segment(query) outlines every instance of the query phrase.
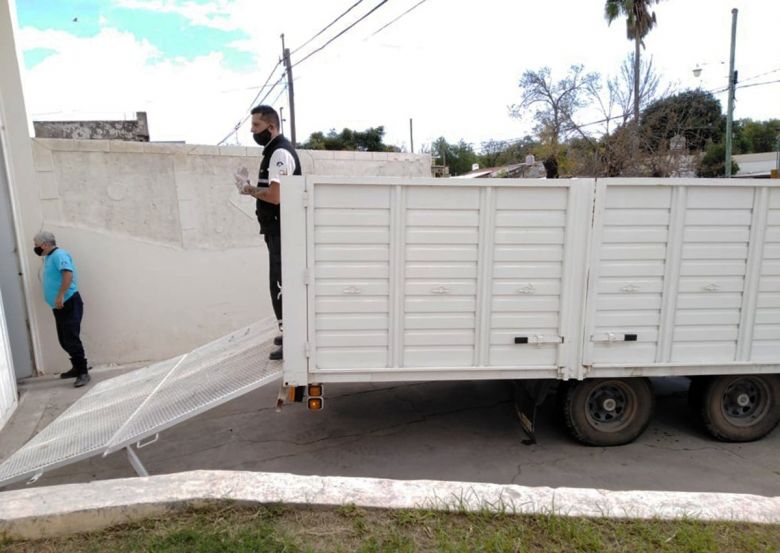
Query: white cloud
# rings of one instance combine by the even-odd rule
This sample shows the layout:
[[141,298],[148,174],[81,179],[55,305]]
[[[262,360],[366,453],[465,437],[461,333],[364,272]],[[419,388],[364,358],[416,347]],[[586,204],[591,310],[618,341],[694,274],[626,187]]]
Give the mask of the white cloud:
[[[43,31],[26,28],[21,30],[20,40],[24,49],[43,47],[55,49],[56,53],[24,73],[24,86],[27,109],[34,119],[119,118],[136,111],[147,111],[153,140],[174,140],[185,139],[189,142],[216,143],[218,135],[231,126],[243,110],[246,97],[245,84],[257,79],[257,75],[226,70],[221,53],[213,53],[187,61],[164,60],[157,49],[144,40],[138,40],[134,35],[104,27],[96,37],[81,38],[59,31]],[[225,94],[224,89],[237,89]]]
[[[450,140],[464,138],[477,144],[490,138],[503,139],[524,136],[532,125],[509,118],[506,107],[518,99],[517,81],[524,70],[548,65],[560,76],[571,63],[583,63],[590,72],[614,73],[631,48],[621,21],[607,27],[602,15],[603,0],[527,3],[483,0],[477,10],[441,0],[431,0],[377,36],[366,40],[372,32],[416,2],[389,3],[317,55],[295,68],[298,140],[317,130],[385,126],[389,143],[409,144],[408,120],[414,118],[416,147],[443,134]],[[29,113],[87,114],[107,111],[121,114],[138,110],[148,111],[153,140],[182,139],[211,144],[221,139],[242,115],[255,93],[247,88],[260,85],[281,54],[280,33],[285,32],[287,45],[293,49],[314,34],[345,8],[332,3],[291,0],[271,3],[254,0],[217,1],[206,4],[165,0],[119,0],[124,7],[181,14],[194,24],[227,30],[242,30],[249,36],[228,45],[254,54],[258,66],[250,71],[227,70],[219,52],[191,60],[166,60],[154,46],[129,34],[105,26],[95,38],[79,38],[64,32],[23,29],[20,38],[24,48],[46,47],[58,52],[27,72],[24,81]],[[740,8],[737,60],[741,80],[780,66],[771,46],[772,26],[780,17],[780,3],[743,0],[711,0],[703,10],[698,0],[678,0],[657,4],[658,26],[645,41],[664,79],[691,88],[701,83],[690,72],[697,63],[727,59],[731,4]],[[736,117],[780,118],[779,84],[739,90]],[[706,89],[725,86],[725,71],[717,64],[705,66],[701,86]],[[348,25],[368,9],[347,16],[342,24]],[[241,142],[252,143],[247,128],[242,128]],[[284,95],[276,105],[288,110]],[[149,25],[154,25],[153,11],[149,11]],[[780,78],[775,73],[759,81]],[[309,47],[292,58],[298,61]]]
[[171,13],[181,15],[187,19],[194,25],[204,26],[221,30],[230,31],[243,28],[239,21],[232,16],[233,8],[230,1],[222,0],[209,4],[205,4],[189,1],[165,0],[116,0],[115,6],[136,10],[141,10],[160,13]]

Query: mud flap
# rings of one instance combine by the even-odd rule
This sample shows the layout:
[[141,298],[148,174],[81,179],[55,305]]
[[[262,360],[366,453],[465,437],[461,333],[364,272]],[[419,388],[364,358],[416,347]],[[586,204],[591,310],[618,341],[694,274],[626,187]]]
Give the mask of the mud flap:
[[556,380],[513,380],[515,409],[518,416],[522,429],[529,438],[522,443],[529,445],[537,443],[535,435],[535,422],[537,410],[549,394],[554,388],[556,384]]

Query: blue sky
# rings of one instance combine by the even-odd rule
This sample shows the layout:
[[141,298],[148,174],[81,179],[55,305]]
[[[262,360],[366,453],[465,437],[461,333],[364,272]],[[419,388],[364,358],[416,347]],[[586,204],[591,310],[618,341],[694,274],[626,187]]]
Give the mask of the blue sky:
[[[16,3],[18,42],[24,55],[23,81],[28,117],[39,120],[133,118],[136,111],[147,111],[152,140],[185,140],[190,143],[214,144],[229,134],[231,143],[253,144],[247,124],[231,135],[273,68],[272,82],[284,83],[279,65],[282,32],[294,54],[296,124],[299,141],[320,130],[385,126],[387,143],[409,147],[409,119],[413,117],[416,147],[442,136],[453,142],[463,139],[479,148],[484,141],[519,139],[533,130],[532,118],[511,118],[507,107],[519,101],[518,83],[523,72],[547,66],[558,79],[575,63],[606,78],[614,76],[633,47],[621,21],[608,26],[604,19],[604,0],[482,0],[478,3],[429,0],[380,33],[374,33],[420,0],[389,0],[358,23],[380,0],[367,0],[308,46],[295,50],[351,5],[355,0],[10,0]],[[651,56],[664,84],[678,91],[695,88],[722,92],[727,83],[731,9],[739,8],[737,64],[741,82],[754,85],[737,90],[736,118],[780,118],[780,59],[775,42],[780,14],[779,0],[663,0],[655,6],[658,24],[645,40],[644,57]],[[281,83],[266,101],[289,114],[288,97]],[[354,22],[355,27],[303,63],[302,58]],[[603,118],[595,107],[578,113],[579,123]],[[698,78],[691,71],[698,65],[704,69]],[[715,95],[725,105],[725,93]]]
[[[225,66],[239,70],[253,66],[256,60],[250,53],[231,47],[231,42],[249,38],[246,32],[239,29],[227,31],[196,24],[181,14],[126,7],[106,0],[82,0],[65,2],[61,0],[17,0],[17,18],[20,26],[48,30],[63,31],[80,38],[96,37],[102,28],[110,27],[131,33],[139,40],[145,40],[158,49],[162,58],[189,60],[217,51],[221,52]],[[24,52],[24,64],[30,70],[57,51],[50,48],[36,48]],[[191,3],[207,6],[208,2],[200,0]]]

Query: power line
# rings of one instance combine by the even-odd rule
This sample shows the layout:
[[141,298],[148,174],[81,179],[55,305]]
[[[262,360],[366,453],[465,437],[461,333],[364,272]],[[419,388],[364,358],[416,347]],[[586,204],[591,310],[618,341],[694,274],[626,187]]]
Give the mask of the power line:
[[371,35],[372,37],[376,35],[415,9],[428,0],[421,0],[413,6],[402,13],[394,19],[376,31]]
[[244,116],[235,124],[233,128],[217,145],[221,145],[227,141],[233,134],[237,132],[240,127],[248,120],[251,115],[251,110],[254,106],[256,102],[260,103],[264,102],[276,87],[282,82],[285,77],[285,73],[283,73],[277,81],[271,86],[263,97],[258,101],[261,93],[275,73],[276,69],[281,63],[279,61],[270,74],[265,83],[261,86],[260,90],[248,107]]
[[287,85],[284,85],[273,101],[269,102],[270,105],[276,104],[276,103],[282,95],[287,89]]
[[324,44],[311,52],[300,60],[294,63],[292,67],[295,67],[308,59],[315,54],[321,51],[334,41],[358,24],[364,20],[382,6],[388,2],[388,0],[382,0],[368,12],[329,40]]
[[353,4],[345,11],[340,15],[332,21],[321,30],[305,42],[298,47],[291,51],[291,55],[296,53],[314,40],[327,30],[351,11],[365,0],[359,0]]
[[780,83],[780,79],[776,80],[770,81],[767,81],[758,83],[754,83],[747,85],[736,86],[737,89],[746,88],[764,85],[778,83]]
[[755,75],[752,76],[745,79],[741,79],[741,82],[748,82],[755,79],[780,71],[780,67],[777,68],[763,73],[762,73]]

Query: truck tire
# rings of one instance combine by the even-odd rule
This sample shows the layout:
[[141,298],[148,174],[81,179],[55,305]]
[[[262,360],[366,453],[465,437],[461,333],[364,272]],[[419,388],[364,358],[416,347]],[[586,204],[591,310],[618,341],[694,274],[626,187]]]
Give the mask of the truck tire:
[[654,406],[654,397],[648,380],[644,378],[603,378],[570,383],[566,391],[564,403],[564,418],[569,431],[575,439],[585,444],[595,446],[614,446],[630,443],[640,436],[649,424]]
[[701,415],[706,429],[717,440],[732,442],[744,442],[758,440],[772,431],[780,420],[780,375],[725,375],[713,377],[706,386],[701,407]]

